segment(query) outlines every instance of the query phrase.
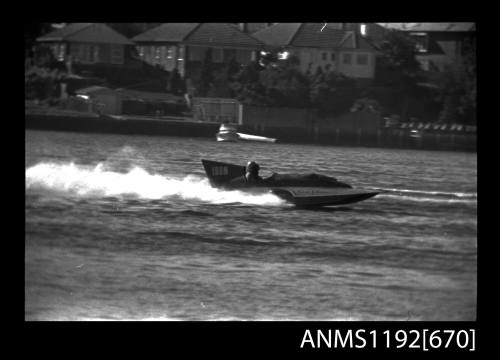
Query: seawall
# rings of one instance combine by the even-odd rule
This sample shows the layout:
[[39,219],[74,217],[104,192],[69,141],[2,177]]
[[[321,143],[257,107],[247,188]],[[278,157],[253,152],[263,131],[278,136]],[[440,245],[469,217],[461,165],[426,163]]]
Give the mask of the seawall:
[[211,137],[215,139],[215,135],[219,128],[220,124],[216,123],[199,122],[180,120],[161,120],[152,118],[136,117],[138,118],[129,117],[125,118],[101,117],[89,115],[85,116],[66,116],[50,114],[25,114],[25,128],[30,129],[81,132],[144,135],[182,136],[199,137]]
[[[302,143],[341,146],[357,146],[450,151],[476,151],[476,134],[454,134],[424,133],[419,137],[413,137],[403,131],[388,129],[368,130],[358,129],[354,131],[338,129],[331,129],[320,133],[311,129],[272,127],[259,128],[241,125],[237,127],[239,132],[277,138],[280,143]],[[202,137],[215,139],[220,124],[215,122],[206,122],[175,118],[161,119],[129,116],[125,117],[101,117],[91,114],[66,115],[56,114],[34,113],[27,111],[25,115],[25,128],[30,129],[98,133],[175,136]]]

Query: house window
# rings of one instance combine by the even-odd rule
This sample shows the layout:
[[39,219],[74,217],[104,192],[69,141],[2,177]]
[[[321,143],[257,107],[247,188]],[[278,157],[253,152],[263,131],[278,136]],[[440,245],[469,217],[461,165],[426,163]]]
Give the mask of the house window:
[[330,56],[330,59],[332,62],[335,61],[335,53],[332,52]]
[[99,47],[98,45],[94,45],[93,47],[92,56],[92,62],[96,63],[99,62]]
[[180,61],[184,61],[185,54],[185,50],[183,46],[180,46],[178,49],[178,59],[176,60]]
[[410,36],[415,40],[416,44],[416,48],[417,52],[421,52],[424,53],[428,51],[428,47],[429,43],[428,35],[425,33],[410,33]]
[[357,54],[357,64],[360,65],[368,65],[368,55],[366,54]]
[[59,48],[58,57],[57,57],[59,61],[64,61],[65,57],[66,48],[65,44],[60,44]]
[[216,63],[222,63],[223,61],[223,53],[222,49],[218,48],[214,48],[213,50],[212,48],[212,61]]
[[142,58],[144,55],[144,46],[139,46],[137,47],[139,55]]
[[167,54],[167,59],[169,59],[169,60],[174,58],[175,48],[173,46],[169,46],[171,47],[168,47]]
[[158,62],[160,61],[161,55],[161,47],[156,47],[155,50],[155,61]]
[[84,45],[78,45],[76,49],[77,51],[77,57],[78,61],[84,61],[85,52]]
[[162,46],[161,49],[161,63],[164,64],[166,60],[167,48],[166,46]]
[[327,54],[328,53],[324,52],[322,54],[322,60],[325,61],[327,60]]
[[111,45],[111,58],[110,56],[111,61],[109,61],[113,64],[123,64],[124,62],[124,49],[122,45]]
[[90,62],[90,56],[91,52],[90,49],[90,45],[84,44],[83,46],[82,44],[82,49],[81,60],[86,63]]
[[74,61],[79,61],[80,57],[80,44],[78,44],[74,43],[76,44],[71,44],[70,51],[71,56]]
[[50,45],[50,48],[54,56],[54,57],[58,57],[58,45]]
[[348,53],[344,53],[346,54],[343,54],[343,64],[351,64],[352,62],[352,54]]

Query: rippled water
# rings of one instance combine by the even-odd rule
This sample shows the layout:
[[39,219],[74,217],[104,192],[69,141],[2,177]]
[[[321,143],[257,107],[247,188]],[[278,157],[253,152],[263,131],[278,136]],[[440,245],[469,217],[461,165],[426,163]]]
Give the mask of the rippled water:
[[[241,319],[254,320],[474,320],[476,311],[477,252],[477,191],[476,154],[388,149],[334,147],[303,145],[244,143],[219,143],[211,139],[133,136],[26,131],[25,315],[28,320],[106,319],[207,320]],[[250,195],[235,191],[221,191],[210,187],[200,162],[203,158],[243,164],[251,158],[260,163],[263,175],[279,172],[316,172],[335,177],[356,187],[383,189],[385,193],[357,204],[318,210],[297,209],[270,194]]]

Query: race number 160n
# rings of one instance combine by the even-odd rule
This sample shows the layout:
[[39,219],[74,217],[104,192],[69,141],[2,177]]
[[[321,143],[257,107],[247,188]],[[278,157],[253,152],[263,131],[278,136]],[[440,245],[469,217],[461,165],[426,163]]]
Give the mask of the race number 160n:
[[393,331],[387,330],[383,332],[387,349],[388,348],[417,348],[427,352],[430,349],[456,348],[461,349],[467,349],[470,351],[475,351],[475,329],[463,330],[434,330],[424,329],[422,330],[399,330]]

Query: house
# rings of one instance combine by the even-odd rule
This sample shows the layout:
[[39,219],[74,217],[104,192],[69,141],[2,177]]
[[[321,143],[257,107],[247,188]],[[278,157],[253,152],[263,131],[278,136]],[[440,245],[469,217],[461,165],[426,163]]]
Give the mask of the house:
[[302,72],[314,72],[320,67],[324,70],[329,69],[354,78],[369,80],[374,78],[377,50],[365,37],[362,33],[360,24],[328,23],[279,23],[258,31],[251,35],[267,45],[268,50],[279,50],[286,56],[298,56]]
[[84,64],[95,64],[100,63],[121,65],[125,64],[129,54],[128,52],[134,44],[128,39],[108,26],[102,23],[72,23],[50,32],[36,39],[38,44],[45,44],[50,46],[56,59],[63,62],[70,60],[73,62]]
[[464,46],[469,41],[475,42],[475,23],[467,22],[469,23],[377,23],[385,28],[397,30],[406,33],[416,41],[417,51],[417,60],[420,62],[422,70],[440,72],[444,71],[451,65],[460,59],[464,52]]
[[185,47],[183,43],[186,38],[198,25],[197,23],[170,23],[163,24],[138,35],[131,39],[135,44],[140,57],[145,62],[154,66],[157,66],[167,71],[171,71],[176,68],[183,74],[185,69]]
[[216,65],[228,64],[233,58],[240,64],[246,64],[255,59],[256,53],[263,46],[260,42],[248,34],[240,30],[237,24],[223,23],[166,23],[136,36],[131,40],[135,42],[140,56],[145,62],[158,66],[165,70],[170,71],[176,68],[183,77],[188,74],[192,77],[197,77],[197,73],[209,49],[212,62]]

